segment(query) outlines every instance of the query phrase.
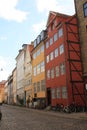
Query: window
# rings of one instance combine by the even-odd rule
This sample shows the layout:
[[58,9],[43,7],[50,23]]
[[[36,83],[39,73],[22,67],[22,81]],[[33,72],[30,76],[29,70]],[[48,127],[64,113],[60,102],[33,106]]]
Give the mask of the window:
[[37,92],[40,92],[40,82],[37,82]]
[[58,87],[56,91],[57,95],[57,98],[61,98],[60,89],[60,87]]
[[34,93],[38,92],[37,91],[36,87],[36,83],[34,83]]
[[62,98],[66,99],[67,97],[67,89],[64,85],[64,87],[62,87]]
[[52,99],[55,99],[56,95],[55,97],[55,89],[52,89]]
[[49,42],[47,40],[46,44],[46,48],[50,47],[49,46]]
[[55,57],[59,56],[58,55],[58,48],[56,48],[55,51]]
[[84,16],[87,17],[87,1],[83,6],[84,12]]
[[34,67],[33,72],[34,76],[36,76],[36,67]]
[[51,77],[53,80],[54,76],[54,68],[52,68],[51,73]]
[[62,45],[64,44],[60,45],[59,50],[60,48],[60,53],[61,55],[64,51],[64,45]]
[[53,60],[54,58],[53,52],[51,52],[50,55],[50,60]]
[[37,38],[37,44],[39,44],[41,40],[41,36],[39,35]]
[[37,67],[37,74],[40,74],[40,64],[38,64]]
[[54,44],[53,43],[53,39],[51,37],[50,39],[50,45]]
[[37,52],[37,56],[41,55],[40,54],[40,49],[38,49]]
[[41,80],[41,90],[44,91],[45,91],[45,80]]
[[47,79],[50,79],[50,70],[47,70]]
[[33,54],[33,59],[36,59],[36,53]]
[[59,75],[59,66],[56,66],[55,68],[56,74],[55,72],[57,78]]
[[61,75],[65,74],[65,64],[63,62],[60,66],[60,69]]
[[41,72],[44,72],[45,70],[44,62],[45,61],[41,62]]
[[48,64],[49,60],[49,56],[50,55],[46,56],[46,61]]
[[57,39],[57,34],[58,33],[54,34],[54,43]]
[[61,27],[58,32],[58,36],[61,37],[63,34],[63,29]]
[[41,52],[44,52],[44,45],[42,45],[41,48]]
[[37,43],[37,39],[35,39],[34,43],[34,47],[36,47]]
[[44,40],[46,31],[43,30],[40,35],[41,35],[41,40]]

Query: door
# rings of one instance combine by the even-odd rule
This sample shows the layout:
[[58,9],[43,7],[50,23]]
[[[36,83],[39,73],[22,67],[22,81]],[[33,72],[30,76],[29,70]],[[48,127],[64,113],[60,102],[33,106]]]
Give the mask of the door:
[[51,105],[51,89],[49,88],[47,88],[47,105]]

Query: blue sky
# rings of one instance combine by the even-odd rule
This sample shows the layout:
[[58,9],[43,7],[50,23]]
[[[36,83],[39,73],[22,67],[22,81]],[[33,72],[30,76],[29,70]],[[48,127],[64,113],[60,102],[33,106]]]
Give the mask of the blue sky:
[[[49,11],[56,11],[58,12],[67,14],[72,15],[75,13],[74,4],[74,0],[0,0],[0,76],[0,81],[5,79],[6,80],[8,76],[9,76],[16,65],[16,63],[15,59],[18,53],[19,49],[21,49],[22,45],[25,44],[31,43],[31,41],[33,41],[43,29],[45,29]],[[3,68],[3,71],[1,71],[2,70]]]

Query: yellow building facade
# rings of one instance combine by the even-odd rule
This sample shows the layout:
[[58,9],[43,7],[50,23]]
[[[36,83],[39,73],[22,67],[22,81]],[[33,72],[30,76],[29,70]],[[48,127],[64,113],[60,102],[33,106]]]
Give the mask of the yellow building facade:
[[35,38],[34,44],[34,48],[32,52],[32,58],[33,56],[32,61],[32,73],[33,71],[32,78],[32,84],[33,90],[32,88],[33,99],[36,99],[40,101],[46,101],[46,92],[45,77],[45,50],[44,43],[45,37],[45,33],[43,30],[41,33],[37,38],[36,40]]

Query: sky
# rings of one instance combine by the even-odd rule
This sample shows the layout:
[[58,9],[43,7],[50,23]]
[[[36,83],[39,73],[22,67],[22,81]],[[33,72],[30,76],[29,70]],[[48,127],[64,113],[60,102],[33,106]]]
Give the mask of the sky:
[[18,54],[19,50],[21,49],[23,44],[29,44],[36,39],[36,38],[40,33],[40,32],[46,28],[46,25],[49,14],[49,11],[55,11],[57,12],[66,14],[71,15],[75,14],[74,0],[0,0],[0,81],[5,80],[7,80],[8,77],[12,72],[16,65],[16,61],[15,59]]

